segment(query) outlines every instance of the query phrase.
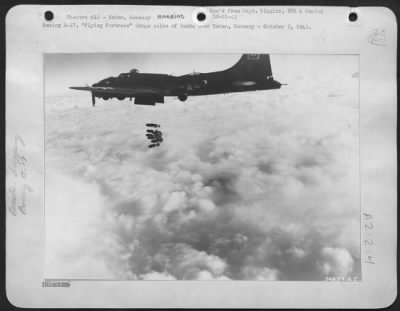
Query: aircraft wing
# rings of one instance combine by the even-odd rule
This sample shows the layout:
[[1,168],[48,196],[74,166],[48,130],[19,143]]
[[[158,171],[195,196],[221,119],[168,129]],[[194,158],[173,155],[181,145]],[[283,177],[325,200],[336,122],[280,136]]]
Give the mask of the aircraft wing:
[[152,95],[165,95],[165,90],[161,89],[146,87],[123,88],[117,87],[100,87],[87,86],[83,87],[70,87],[70,89],[89,91],[98,94],[104,93],[105,94],[116,94],[125,96],[130,97]]

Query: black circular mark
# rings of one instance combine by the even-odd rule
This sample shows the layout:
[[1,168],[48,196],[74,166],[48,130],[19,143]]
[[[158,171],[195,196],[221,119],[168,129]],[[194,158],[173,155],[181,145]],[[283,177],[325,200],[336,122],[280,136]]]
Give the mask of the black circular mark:
[[353,12],[349,14],[349,18],[348,16],[350,22],[354,22],[357,21],[358,17],[357,13]]
[[54,15],[52,11],[47,11],[44,13],[44,17],[46,21],[52,21],[54,19]]
[[197,15],[197,20],[200,21],[200,22],[205,20],[206,18],[206,14],[202,12],[199,12]]

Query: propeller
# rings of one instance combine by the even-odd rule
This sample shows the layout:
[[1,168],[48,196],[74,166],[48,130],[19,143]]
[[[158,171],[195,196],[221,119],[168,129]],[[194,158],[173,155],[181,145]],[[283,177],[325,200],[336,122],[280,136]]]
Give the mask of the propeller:
[[[95,97],[94,92],[91,92],[92,100],[92,106],[95,107]],[[85,83],[86,87],[90,87],[88,83],[87,82]]]
[[91,91],[92,101],[92,106],[94,107],[96,103],[95,102],[96,97],[94,92],[95,88],[94,90],[95,85],[91,86],[89,86],[86,82],[84,87],[74,87],[76,86],[69,87],[70,89],[81,90],[87,91]]

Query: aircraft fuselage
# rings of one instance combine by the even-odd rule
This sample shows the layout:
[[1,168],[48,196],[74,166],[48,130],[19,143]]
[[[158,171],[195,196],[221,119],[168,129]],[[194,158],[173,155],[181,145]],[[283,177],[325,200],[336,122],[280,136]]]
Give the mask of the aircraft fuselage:
[[96,97],[105,99],[116,98],[122,100],[126,98],[135,98],[135,104],[144,105],[155,105],[155,103],[164,103],[164,96],[171,96],[178,97],[181,101],[185,101],[189,96],[197,96],[261,90],[279,89],[282,84],[273,79],[269,55],[267,54],[244,54],[235,65],[228,69],[221,71],[206,73],[194,73],[181,76],[175,76],[164,74],[140,73],[136,70],[121,74],[117,77],[111,77],[100,81],[94,84],[90,87],[70,87],[74,89],[91,91],[94,105],[94,101]]

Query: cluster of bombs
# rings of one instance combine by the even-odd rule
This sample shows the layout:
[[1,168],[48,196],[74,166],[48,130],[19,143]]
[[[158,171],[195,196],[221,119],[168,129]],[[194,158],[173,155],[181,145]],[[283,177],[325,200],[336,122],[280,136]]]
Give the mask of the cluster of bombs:
[[161,130],[159,130],[160,126],[159,124],[149,123],[146,124],[146,126],[151,129],[147,129],[146,131],[146,135],[147,139],[152,143],[147,147],[150,148],[159,147],[160,145],[163,141],[162,134]]

